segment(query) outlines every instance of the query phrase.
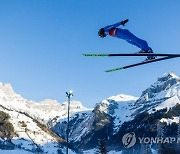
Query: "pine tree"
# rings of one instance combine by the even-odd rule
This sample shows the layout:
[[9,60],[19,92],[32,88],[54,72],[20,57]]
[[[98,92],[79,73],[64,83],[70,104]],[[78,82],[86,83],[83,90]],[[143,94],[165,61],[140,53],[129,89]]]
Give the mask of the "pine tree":
[[[157,137],[159,138],[163,138],[164,136],[164,131],[163,124],[159,121],[157,125]],[[164,146],[163,143],[159,143],[158,146],[158,153],[161,154],[162,154],[164,150]]]
[[105,139],[99,139],[98,146],[98,151],[97,149],[96,154],[107,154],[108,152],[106,148],[106,147],[105,143],[106,145]]
[[[177,135],[177,140],[179,140],[180,138],[180,115],[179,118],[178,126]],[[178,143],[177,144],[177,152],[180,152],[180,147]]]
[[159,121],[157,125],[157,137],[164,137],[164,131],[163,124]]
[[180,115],[179,117],[178,128],[177,133],[177,137],[180,138]]

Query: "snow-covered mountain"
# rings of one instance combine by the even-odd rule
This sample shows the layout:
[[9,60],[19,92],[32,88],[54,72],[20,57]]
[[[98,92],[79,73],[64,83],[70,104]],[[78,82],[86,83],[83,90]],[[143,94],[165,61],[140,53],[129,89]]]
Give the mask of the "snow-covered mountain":
[[[96,105],[92,112],[90,112],[82,117],[79,118],[82,119],[78,121],[77,116],[75,117],[76,125],[74,125],[74,119],[72,116],[71,123],[71,143],[80,149],[86,150],[96,148],[98,144],[98,139],[103,138],[108,142],[111,146],[110,150],[114,150],[112,147],[118,147],[116,150],[120,150],[122,149],[117,146],[121,144],[122,147],[122,135],[129,131],[140,131],[140,128],[143,128],[144,132],[148,132],[150,129],[154,130],[157,124],[157,120],[170,123],[174,122],[178,123],[179,115],[173,112],[177,109],[179,113],[179,106],[176,105],[180,103],[180,77],[176,76],[174,73],[170,72],[170,73],[165,74],[149,87],[143,91],[141,96],[139,98],[122,94],[116,96],[112,96],[96,104]],[[143,117],[147,118],[152,116],[152,129],[149,125],[149,129],[144,130]],[[57,123],[56,127],[55,132],[58,133],[58,127],[62,127],[62,123]],[[174,114],[173,116],[169,117],[170,113]],[[159,117],[156,116],[159,115]]]
[[[45,124],[47,124],[51,118],[52,119],[57,116],[61,119],[63,119],[67,117],[67,102],[65,102],[61,104],[54,100],[47,99],[41,102],[30,101],[26,99],[25,99],[18,94],[15,93],[12,88],[10,84],[4,84],[0,83],[0,105],[6,106],[6,108],[17,111],[27,113],[36,119],[40,121]],[[87,108],[86,108],[78,101],[71,101],[71,106],[70,104],[71,112],[70,114],[87,110],[91,110]]]
[[[70,112],[70,135],[69,133],[71,148],[70,153],[95,153],[94,151],[97,147],[99,139],[105,139],[107,143],[107,148],[110,152],[108,153],[125,153],[128,151],[123,149],[122,140],[123,135],[128,132],[135,132],[137,136],[146,135],[157,135],[157,125],[158,121],[167,123],[169,127],[165,130],[171,129],[171,125],[173,125],[171,135],[175,135],[177,131],[177,123],[179,123],[180,109],[180,77],[171,72],[166,74],[165,74],[149,87],[143,91],[141,97],[136,97],[123,94],[116,95],[103,100],[95,105],[94,109],[89,109],[85,107],[78,101],[71,101]],[[21,151],[29,153],[39,152],[40,153],[65,153],[65,145],[67,122],[67,102],[62,103],[62,104],[54,100],[47,99],[41,102],[30,101],[15,93],[10,84],[6,84],[0,83],[0,149],[12,150]]]
[[180,77],[175,75],[173,72],[169,72],[171,73],[164,74],[161,78],[158,78],[158,80],[148,88],[144,91],[143,91],[141,96],[138,101],[134,104],[138,107],[138,111],[142,111],[147,110],[150,112],[154,112],[157,110],[163,109],[164,108],[168,108],[168,109],[176,105],[176,103],[179,103],[180,101]]
[[[3,139],[0,142],[1,146],[9,145],[9,147],[7,146],[7,149],[16,149],[16,150],[20,149],[26,151],[33,152],[37,151],[47,153],[56,153],[57,151],[61,152],[66,151],[65,142],[66,141],[57,135],[50,129],[46,126],[53,127],[54,124],[52,118],[58,120],[67,118],[67,102],[61,104],[54,100],[45,100],[41,102],[36,102],[25,99],[18,94],[16,94],[10,84],[6,84],[0,83],[0,123],[4,121],[8,121],[7,125],[3,125],[4,129],[0,128],[0,132],[5,131],[5,128],[11,126],[11,131],[6,133],[0,133],[0,137]],[[90,109],[85,108],[79,101],[72,101],[70,106],[71,110],[70,115]],[[10,143],[6,140],[12,139]],[[5,118],[2,117],[9,117]]]
[[[151,149],[151,154],[154,151],[158,152],[157,145],[151,145],[151,147],[148,145],[144,146],[139,144],[133,149],[128,150],[123,148],[122,142],[121,140],[123,135],[129,132],[133,132],[136,134],[136,138],[141,137],[154,137],[158,136],[159,128],[159,121],[163,126],[163,137],[177,137],[178,131],[178,127],[180,130],[180,123],[179,125],[180,119],[180,77],[176,75],[172,72],[163,75],[162,77],[158,78],[156,82],[142,92],[142,94],[132,105],[132,109],[133,111],[131,115],[131,119],[123,124],[123,125],[119,127],[119,131],[109,139],[110,149],[115,149],[124,153],[132,153],[134,149],[138,154],[144,147]],[[167,144],[167,143],[163,145],[163,150],[167,153],[178,153],[180,152],[177,144]],[[117,146],[117,143],[121,143],[121,148]]]

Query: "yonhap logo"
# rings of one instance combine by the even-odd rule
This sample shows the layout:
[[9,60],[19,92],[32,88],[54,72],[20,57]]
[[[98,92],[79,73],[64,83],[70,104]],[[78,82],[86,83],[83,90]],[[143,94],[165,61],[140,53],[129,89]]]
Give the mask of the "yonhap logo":
[[134,132],[132,132],[125,134],[122,138],[122,142],[125,148],[129,148],[135,145],[136,141],[136,137]]
[[131,133],[126,133],[122,138],[122,142],[124,147],[127,148],[129,148],[135,145],[137,140],[139,144],[167,144],[165,143],[172,144],[174,143],[179,144],[180,142],[180,137],[174,138],[176,137],[163,137],[165,138],[161,137],[136,137],[134,132],[129,132]]

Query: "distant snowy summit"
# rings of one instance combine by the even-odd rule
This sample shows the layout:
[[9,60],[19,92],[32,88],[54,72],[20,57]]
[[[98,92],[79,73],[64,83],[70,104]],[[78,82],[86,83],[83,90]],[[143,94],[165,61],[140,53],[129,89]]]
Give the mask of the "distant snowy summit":
[[4,83],[0,82],[0,95],[4,93],[4,94],[8,95],[12,95],[15,94],[13,89],[11,85],[12,84],[7,83],[3,84]]
[[119,95],[108,97],[110,98],[106,98],[109,100],[113,100],[117,102],[121,102],[122,100],[122,102],[127,101],[137,100],[138,98],[139,97],[130,96],[132,95],[119,94]]
[[140,110],[145,110],[143,109],[150,110],[156,110],[161,109],[167,107],[169,110],[169,108],[174,106],[178,103],[180,103],[180,77],[176,75],[172,72],[171,72],[164,74],[162,77],[158,78],[156,82],[154,83],[148,88],[142,92],[142,94],[135,104],[139,109]]
[[[57,119],[63,119],[67,117],[67,102],[62,103],[62,104],[55,100],[47,99],[44,100],[40,102],[36,102],[31,100],[28,100],[24,98],[20,95],[15,93],[11,85],[12,84],[6,83],[4,84],[0,82],[0,105],[2,105],[11,110],[19,111],[27,113],[44,123],[48,122],[51,119],[58,116],[59,118]],[[72,100],[70,104],[70,115],[75,113],[88,110],[92,110],[93,109],[89,109],[83,106],[81,102],[79,101]]]
[[128,95],[122,94],[118,94],[120,95],[112,96],[104,100],[97,104],[96,103],[96,107],[94,108],[98,108],[100,111],[108,113],[110,111],[108,110],[113,110],[120,107],[121,108],[123,106],[129,105],[135,102],[138,98],[139,97],[136,97]]
[[[91,110],[91,109],[84,107],[80,101],[76,101],[72,100],[70,104],[70,109],[73,110],[80,110],[78,111],[83,110],[81,111],[86,110]],[[69,108],[68,107],[68,102],[65,102],[60,105],[65,109]]]
[[133,114],[135,110],[134,109],[134,103],[140,98],[132,96],[123,94],[118,94],[120,95],[112,96],[110,97],[105,100],[104,100],[98,104],[96,106],[94,110],[95,110],[97,114],[97,110],[102,113],[104,113],[103,112],[107,114],[115,120],[113,120],[114,126],[113,125],[114,132],[112,133],[116,133],[119,129],[121,125],[125,122],[133,119]]

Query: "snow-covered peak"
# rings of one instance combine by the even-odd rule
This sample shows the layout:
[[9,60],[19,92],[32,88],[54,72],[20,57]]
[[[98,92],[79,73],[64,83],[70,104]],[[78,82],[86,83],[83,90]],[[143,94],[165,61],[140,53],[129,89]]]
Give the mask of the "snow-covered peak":
[[154,83],[157,84],[164,84],[164,82],[166,82],[170,80],[177,81],[177,82],[180,81],[180,77],[176,75],[171,71],[172,72],[166,73],[160,78],[158,78],[157,82]]
[[[55,100],[48,99],[42,100],[44,101],[38,102],[32,101],[25,99],[18,94],[16,94],[13,90],[12,86],[10,84],[6,84],[0,83],[0,105],[1,105],[8,109],[13,111],[17,111],[29,114],[29,115],[45,124],[50,120],[56,117],[58,117],[58,120],[63,119],[67,117],[67,102],[63,103],[62,104]],[[75,113],[83,111],[92,110],[85,107],[78,101],[71,101],[70,106],[70,115],[72,115]]]
[[[83,110],[89,110],[87,108],[83,106],[81,102],[79,101],[72,100],[70,103],[70,110],[80,110],[78,111]],[[68,107],[68,102],[65,102],[61,104],[61,106],[62,108],[67,109]]]
[[126,104],[126,105],[130,103],[134,102],[139,98],[137,97],[136,97],[128,95],[122,94],[118,94],[120,95],[112,96],[104,100],[97,104],[96,103],[96,107],[94,107],[99,109],[97,110],[101,110],[100,111],[108,113],[110,109],[111,110],[117,108],[117,106],[122,106],[122,104]]
[[41,102],[39,103],[42,105],[47,105],[50,106],[48,105],[53,106],[59,105],[58,101],[56,100],[46,99]]
[[104,113],[112,117],[113,117],[114,121],[114,133],[118,131],[119,130],[119,126],[126,121],[128,121],[132,119],[133,117],[133,115],[132,115],[134,111],[133,107],[135,102],[138,98],[133,96],[122,94],[118,94],[120,95],[112,96],[104,100],[97,104],[96,105],[94,111],[95,114],[102,113],[102,114]]
[[173,71],[168,72],[170,73],[165,73],[163,76],[163,78],[167,78],[165,77],[169,78],[173,78],[180,79],[180,77],[176,75]]
[[12,95],[15,94],[13,89],[11,85],[12,84],[7,83],[3,84],[4,83],[0,82],[0,94]]
[[169,72],[171,73],[164,74],[161,78],[158,78],[158,80],[148,88],[144,91],[142,93],[141,98],[147,96],[148,96],[148,99],[151,99],[157,97],[160,99],[161,98],[170,97],[174,95],[179,95],[180,81],[180,77],[175,75],[173,72]]
[[135,104],[137,108],[139,108],[138,112],[142,111],[147,110],[153,111],[165,108],[169,109],[170,108],[174,106],[178,103],[180,103],[180,77],[176,75],[172,72],[171,72],[164,74],[162,77],[158,78],[158,80],[148,88],[144,91],[143,91],[141,96],[137,101]]
[[138,97],[136,97],[128,95],[123,94],[119,94],[119,95],[109,97],[108,100],[113,100],[117,102],[121,102],[130,101],[134,101],[138,99]]

